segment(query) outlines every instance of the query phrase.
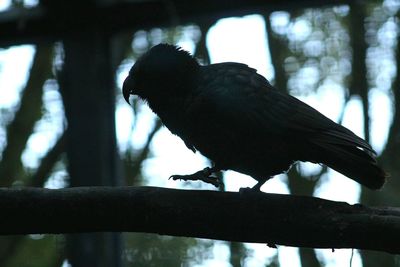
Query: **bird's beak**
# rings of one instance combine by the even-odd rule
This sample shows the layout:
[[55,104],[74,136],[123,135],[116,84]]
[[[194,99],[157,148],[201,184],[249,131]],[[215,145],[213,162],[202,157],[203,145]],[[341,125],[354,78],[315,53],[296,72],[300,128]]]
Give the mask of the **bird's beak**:
[[130,104],[129,99],[131,91],[129,84],[129,81],[130,77],[128,76],[125,80],[123,84],[122,90],[123,96],[127,103]]

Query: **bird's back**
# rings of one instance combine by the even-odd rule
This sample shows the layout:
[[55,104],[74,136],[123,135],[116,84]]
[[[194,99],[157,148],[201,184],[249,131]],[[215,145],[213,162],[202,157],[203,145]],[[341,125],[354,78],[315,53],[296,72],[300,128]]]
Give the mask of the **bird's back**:
[[256,179],[262,179],[286,171],[292,163],[299,160],[325,164],[361,183],[371,188],[380,188],[385,181],[385,174],[377,164],[374,153],[370,145],[349,130],[329,119],[310,106],[287,94],[274,88],[266,79],[244,64],[234,63],[221,63],[202,67],[200,71],[198,86],[185,110],[189,120],[189,142],[198,150],[224,168],[231,169],[250,175]]

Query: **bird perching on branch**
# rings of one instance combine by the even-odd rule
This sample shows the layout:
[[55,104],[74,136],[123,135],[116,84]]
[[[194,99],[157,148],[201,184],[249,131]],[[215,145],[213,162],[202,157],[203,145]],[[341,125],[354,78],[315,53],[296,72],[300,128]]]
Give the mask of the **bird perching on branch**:
[[288,94],[275,88],[262,76],[253,69],[244,64],[229,62],[202,66],[187,52],[176,46],[165,44],[159,44],[140,57],[131,69],[123,85],[123,96],[128,103],[131,94],[136,95],[147,102],[150,108],[158,115],[165,126],[174,134],[180,137],[192,152],[199,151],[213,162],[214,166],[189,175],[173,175],[172,179],[201,180],[218,186],[218,180],[211,174],[223,170],[232,170],[249,175],[259,182],[253,187],[258,190],[268,179],[287,170],[297,161],[311,162],[324,164],[371,189],[379,189],[384,185],[386,173],[377,165],[376,154],[368,143],[346,128],[332,121],[313,108]]

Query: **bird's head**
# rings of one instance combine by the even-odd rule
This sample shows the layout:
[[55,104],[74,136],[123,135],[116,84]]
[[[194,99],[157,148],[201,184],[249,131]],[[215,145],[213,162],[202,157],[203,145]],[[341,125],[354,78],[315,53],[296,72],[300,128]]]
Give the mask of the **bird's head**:
[[198,62],[186,51],[177,46],[166,44],[159,44],[152,48],[138,59],[131,69],[128,76],[124,81],[122,91],[125,99],[129,104],[129,98],[131,94],[136,95],[145,100],[150,100],[155,98],[159,99],[166,96],[179,94],[190,88],[188,83],[193,82],[199,66]]

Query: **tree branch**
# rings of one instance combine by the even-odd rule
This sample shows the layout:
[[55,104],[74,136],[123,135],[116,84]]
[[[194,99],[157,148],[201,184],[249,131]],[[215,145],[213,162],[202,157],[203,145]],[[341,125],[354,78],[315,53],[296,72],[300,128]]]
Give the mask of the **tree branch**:
[[151,187],[81,187],[55,190],[34,188],[0,189],[0,212],[2,216],[0,223],[0,234],[67,233],[109,231],[145,232],[177,236],[185,236],[233,241],[266,243],[271,246],[280,245],[321,248],[355,248],[400,253],[400,208],[370,208],[358,204],[352,205],[342,202],[335,202],[312,197],[246,192],[239,193],[196,190],[182,190]]

